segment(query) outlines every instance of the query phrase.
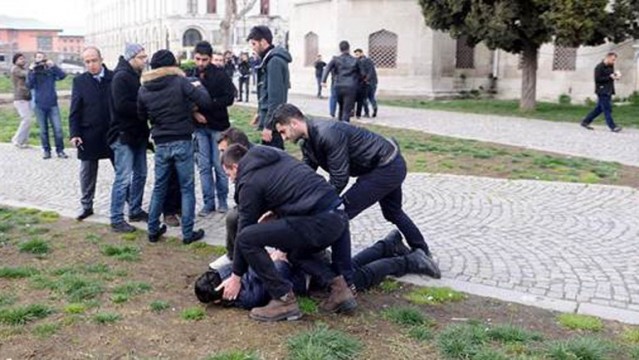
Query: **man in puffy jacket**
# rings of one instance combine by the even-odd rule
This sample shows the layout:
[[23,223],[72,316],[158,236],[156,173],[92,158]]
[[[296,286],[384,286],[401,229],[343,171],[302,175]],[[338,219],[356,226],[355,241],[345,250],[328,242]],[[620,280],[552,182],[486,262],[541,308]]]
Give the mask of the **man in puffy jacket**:
[[[358,179],[342,196],[349,219],[353,219],[363,211],[379,201],[384,218],[394,224],[402,233],[413,250],[422,249],[426,255],[431,256],[430,251],[421,232],[402,208],[402,185],[407,173],[406,164],[397,143],[365,129],[342,122],[315,120],[308,120],[296,106],[289,104],[283,104],[275,111],[274,117],[277,130],[284,139],[295,143],[303,139],[301,148],[304,162],[315,170],[320,167],[329,173],[329,182],[340,195],[345,188],[351,176]],[[431,260],[430,276],[439,277],[440,272],[435,262]]]
[[353,111],[357,95],[360,80],[365,77],[364,70],[360,68],[358,60],[354,57],[350,55],[350,44],[346,41],[342,41],[339,45],[341,55],[334,57],[325,68],[322,78],[322,83],[325,88],[328,75],[334,74],[334,82],[332,86],[334,86],[337,94],[337,102],[339,106],[339,112],[338,119],[342,121],[349,122]]
[[183,243],[187,244],[201,239],[204,235],[204,230],[193,231],[195,205],[194,182],[194,160],[192,136],[195,128],[192,117],[194,103],[200,111],[206,111],[212,107],[211,99],[206,90],[189,82],[186,78],[184,72],[177,67],[177,62],[173,54],[167,50],[160,50],[153,55],[150,63],[152,70],[143,74],[138,99],[138,118],[142,123],[150,119],[152,137],[156,146],[155,159],[155,180],[149,213],[148,227],[149,241],[157,242],[166,229],[165,225],[160,226],[160,219],[167,190],[171,166],[175,167],[180,185],[181,198]]

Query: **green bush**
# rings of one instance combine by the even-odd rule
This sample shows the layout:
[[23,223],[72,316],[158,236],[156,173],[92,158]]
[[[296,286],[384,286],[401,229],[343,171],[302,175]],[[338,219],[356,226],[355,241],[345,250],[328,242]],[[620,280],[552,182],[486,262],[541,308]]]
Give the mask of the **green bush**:
[[28,322],[47,317],[54,312],[53,309],[41,304],[33,304],[22,307],[4,309],[0,309],[0,324],[17,325],[22,325]]
[[572,104],[571,103],[572,100],[570,95],[565,94],[561,94],[558,99],[559,104],[566,105]]

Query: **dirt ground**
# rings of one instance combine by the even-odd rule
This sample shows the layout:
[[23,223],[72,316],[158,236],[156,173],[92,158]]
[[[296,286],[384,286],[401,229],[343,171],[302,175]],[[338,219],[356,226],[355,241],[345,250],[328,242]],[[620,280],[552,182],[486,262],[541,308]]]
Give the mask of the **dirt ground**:
[[[410,304],[402,296],[413,287],[407,284],[390,293],[375,289],[358,296],[359,308],[355,316],[311,314],[296,322],[260,323],[250,320],[246,311],[200,305],[192,292],[194,280],[205,270],[212,256],[207,248],[181,245],[175,238],[150,245],[142,232],[134,239],[111,233],[106,226],[78,222],[68,219],[60,219],[54,222],[35,224],[16,224],[0,233],[0,267],[32,267],[40,270],[40,275],[52,281],[69,269],[83,269],[88,265],[105,264],[109,270],[104,273],[83,275],[104,283],[104,292],[91,301],[87,301],[87,311],[81,314],[67,314],[65,309],[71,301],[63,294],[52,290],[35,288],[35,276],[20,278],[0,278],[0,297],[15,299],[14,306],[39,303],[55,308],[54,313],[43,319],[32,321],[24,325],[0,325],[0,359],[201,359],[224,350],[241,350],[256,351],[264,360],[287,358],[287,339],[302,331],[310,329],[320,322],[354,336],[363,343],[364,349],[358,359],[439,359],[435,341],[419,342],[408,337],[404,329],[384,319],[380,313],[384,308]],[[556,313],[469,295],[465,301],[434,306],[420,306],[421,311],[436,321],[435,333],[452,323],[475,319],[491,324],[510,324],[541,332],[548,338],[565,338],[576,334],[557,326]],[[151,290],[117,305],[112,299],[112,289],[129,281],[145,282],[151,286]],[[101,249],[110,244],[140,247],[139,261],[124,261],[103,255]],[[47,255],[36,255],[18,250],[19,245],[35,235],[49,242],[51,249]],[[199,321],[185,320],[180,316],[183,309],[200,306],[205,309],[205,317]],[[98,324],[93,315],[101,312],[119,313],[121,320],[108,324]],[[606,322],[605,330],[597,336],[616,337],[624,326],[614,322]],[[153,312],[148,305],[155,300],[167,301],[171,307],[161,312]],[[43,324],[53,324],[58,330],[44,337],[36,330]]]

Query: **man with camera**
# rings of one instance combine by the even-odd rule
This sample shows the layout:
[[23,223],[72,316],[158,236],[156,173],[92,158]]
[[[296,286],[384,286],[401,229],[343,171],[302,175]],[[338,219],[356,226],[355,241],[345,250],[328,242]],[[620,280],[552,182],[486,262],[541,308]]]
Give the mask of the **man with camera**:
[[57,100],[56,86],[56,82],[65,78],[66,74],[51,60],[47,59],[46,55],[39,51],[35,56],[35,62],[29,66],[28,83],[29,88],[35,91],[35,105],[34,110],[40,126],[40,137],[44,153],[43,159],[51,159],[51,150],[48,132],[49,119],[54,131],[55,144],[58,157],[64,159],[69,158],[64,152],[63,132],[60,113]]

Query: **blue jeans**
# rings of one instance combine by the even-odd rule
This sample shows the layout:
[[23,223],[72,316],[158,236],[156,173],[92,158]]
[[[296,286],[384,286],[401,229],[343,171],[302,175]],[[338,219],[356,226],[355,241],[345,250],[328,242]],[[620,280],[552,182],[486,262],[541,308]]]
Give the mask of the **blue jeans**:
[[331,85],[331,92],[329,100],[329,110],[330,116],[334,118],[336,114],[337,104],[337,91],[335,87]]
[[158,234],[160,226],[160,216],[162,212],[168,187],[171,167],[174,166],[177,172],[178,180],[180,185],[182,216],[181,221],[183,238],[188,239],[192,237],[193,233],[195,205],[194,182],[194,165],[193,142],[189,140],[184,140],[158,144],[156,145],[155,160],[155,181],[150,206],[148,224],[148,231],[149,235],[153,235]]
[[56,150],[57,154],[64,151],[63,133],[59,108],[56,106],[46,109],[36,106],[34,109],[40,128],[40,136],[42,147],[45,152],[50,153],[51,149],[49,139],[48,125],[50,120],[53,128]]
[[220,160],[220,154],[217,145],[217,141],[221,132],[206,128],[198,128],[195,132],[195,136],[197,143],[197,161],[202,189],[204,204],[203,210],[212,211],[216,209],[215,196],[217,192],[217,200],[218,208],[223,209],[228,209],[227,199],[228,195],[228,179],[222,167]]
[[110,218],[111,224],[116,224],[124,221],[124,217],[123,212],[125,201],[129,203],[129,214],[133,216],[140,214],[142,204],[147,173],[146,140],[141,144],[134,146],[121,143],[119,139],[109,146],[113,151],[114,155],[115,169],[115,177],[112,189],[111,198]]
[[611,95],[601,94],[598,97],[598,101],[596,106],[586,117],[581,123],[588,124],[588,125],[593,122],[593,120],[603,112],[607,125],[611,130],[617,127],[612,117],[612,106]]

